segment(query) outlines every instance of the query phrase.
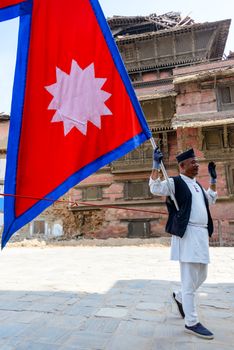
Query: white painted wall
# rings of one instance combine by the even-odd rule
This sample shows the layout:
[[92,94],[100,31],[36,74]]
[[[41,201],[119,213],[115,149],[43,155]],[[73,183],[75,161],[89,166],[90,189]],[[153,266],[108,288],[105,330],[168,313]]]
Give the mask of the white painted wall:
[[6,159],[4,158],[0,158],[0,181],[3,181],[5,176],[6,163]]

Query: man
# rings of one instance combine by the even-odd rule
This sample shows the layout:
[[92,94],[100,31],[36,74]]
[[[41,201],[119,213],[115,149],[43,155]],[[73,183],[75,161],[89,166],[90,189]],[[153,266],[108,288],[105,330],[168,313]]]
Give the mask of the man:
[[216,179],[215,162],[210,162],[208,166],[211,182],[210,187],[206,192],[196,180],[199,169],[199,164],[192,148],[180,154],[176,157],[180,170],[179,176],[169,178],[169,182],[178,204],[179,212],[169,196],[169,186],[166,180],[162,181],[162,175],[160,165],[163,156],[159,149],[154,150],[153,168],[149,184],[152,194],[163,196],[167,196],[167,206],[169,214],[168,220],[166,226],[166,231],[172,234],[171,247],[171,259],[176,260],[180,262],[181,285],[181,290],[173,293],[173,298],[177,305],[180,313],[185,320],[185,331],[206,339],[213,339],[213,334],[199,322],[195,304],[195,294],[200,285],[204,282],[207,276],[207,268],[210,261],[209,256],[209,236],[211,236],[213,231],[213,224],[209,209],[209,204],[215,203],[217,197],[216,188]]

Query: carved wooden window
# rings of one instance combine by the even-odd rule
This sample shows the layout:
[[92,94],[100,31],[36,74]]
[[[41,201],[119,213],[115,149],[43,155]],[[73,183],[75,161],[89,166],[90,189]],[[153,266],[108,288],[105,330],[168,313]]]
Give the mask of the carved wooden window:
[[221,95],[221,100],[223,104],[231,103],[231,95],[230,88],[228,87],[224,87],[220,89]]
[[146,181],[130,182],[126,182],[124,186],[124,197],[126,200],[139,199],[147,199],[152,197],[149,187],[148,180]]
[[208,130],[208,129],[204,131],[204,148],[208,150],[212,150],[219,149],[223,148],[223,140],[222,133],[223,133],[222,129],[218,129],[218,128],[216,129],[212,129]]
[[170,121],[173,116],[175,112],[175,106],[173,98],[170,97],[159,99],[145,102],[142,103],[143,110],[146,116],[147,121],[153,123],[153,122],[157,123],[161,123],[153,125],[156,126],[162,127],[162,123]]
[[142,75],[138,73],[134,73],[136,74],[131,74],[129,75],[132,82],[137,82],[142,81]]
[[150,145],[149,147],[145,147],[144,152],[144,158],[150,161],[152,161],[153,156],[152,153],[152,146]]
[[148,121],[156,121],[154,120],[162,119],[161,102],[159,99],[158,100],[154,100],[145,102],[142,104],[143,110],[145,114]]
[[220,150],[224,148],[234,148],[234,124],[229,124],[231,125],[225,125],[222,127],[216,127],[204,128],[202,131],[204,137],[203,138],[203,150]]
[[131,152],[130,153],[130,158],[133,160],[138,160],[142,158],[142,151],[141,153],[140,149],[138,149],[140,150],[136,149]]
[[233,110],[234,108],[234,85],[228,85],[230,86],[224,85],[226,86],[220,86],[218,89],[218,108],[220,111],[225,110]]
[[232,162],[225,164],[226,171],[227,183],[227,185],[229,194],[234,194],[234,163]]
[[136,55],[136,51],[134,45],[127,45],[126,47],[125,45],[123,52],[124,52],[124,56],[126,61],[130,61],[134,60]]
[[129,222],[128,227],[128,237],[131,238],[146,238],[150,236],[150,222],[145,220],[136,220],[138,221],[133,221]]
[[126,155],[118,159],[111,163],[111,167],[112,171],[119,170],[127,169],[130,171],[134,169],[134,172],[136,169],[140,171],[143,167],[147,167],[147,168],[151,167],[152,161],[152,145],[147,141],[136,149],[130,152]]
[[228,139],[229,147],[234,148],[234,127],[231,127],[227,129],[228,131]]
[[231,169],[231,173],[232,187],[232,193],[234,193],[234,168]]
[[92,186],[84,188],[83,187],[82,194],[82,200],[101,200],[102,198],[102,187],[98,186]]

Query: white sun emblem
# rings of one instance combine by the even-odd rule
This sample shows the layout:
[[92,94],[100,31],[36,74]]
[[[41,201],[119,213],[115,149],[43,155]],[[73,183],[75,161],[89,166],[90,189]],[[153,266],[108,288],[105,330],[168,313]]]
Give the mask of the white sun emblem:
[[91,64],[83,70],[79,66],[76,61],[72,61],[70,74],[68,74],[56,67],[56,74],[57,82],[49,86],[45,87],[53,97],[48,109],[52,110],[56,110],[51,122],[64,122],[64,132],[65,136],[70,132],[73,127],[77,128],[82,134],[86,135],[87,131],[87,125],[88,121],[92,122],[96,127],[101,128],[101,116],[112,115],[111,111],[106,107],[105,102],[111,95],[111,94],[101,89],[107,79],[105,78],[95,78],[94,65],[93,63]]

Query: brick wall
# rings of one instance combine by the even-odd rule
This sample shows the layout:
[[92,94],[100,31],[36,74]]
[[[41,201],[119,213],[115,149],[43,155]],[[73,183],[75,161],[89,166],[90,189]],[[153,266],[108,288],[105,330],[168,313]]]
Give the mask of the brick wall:
[[192,83],[188,85],[182,84],[179,89],[179,92],[176,98],[176,115],[178,116],[188,114],[200,113],[205,112],[216,112],[217,110],[216,94],[214,89],[201,89],[197,83]]

